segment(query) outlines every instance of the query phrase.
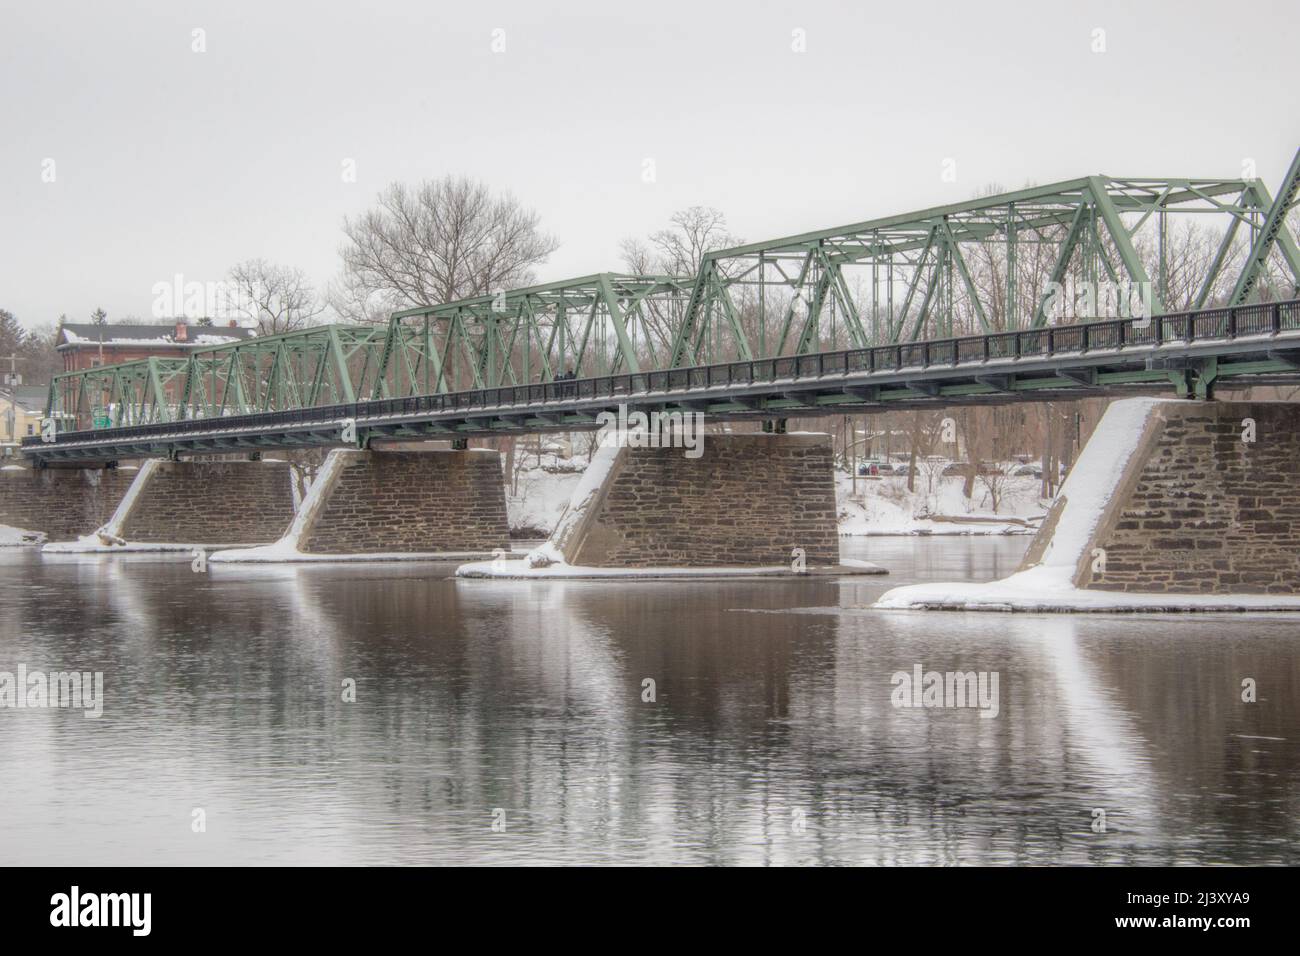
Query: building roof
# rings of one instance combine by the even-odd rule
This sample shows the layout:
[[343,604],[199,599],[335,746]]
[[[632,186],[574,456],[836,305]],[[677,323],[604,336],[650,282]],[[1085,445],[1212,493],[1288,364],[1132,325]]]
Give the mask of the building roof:
[[7,404],[11,401],[25,412],[34,414],[43,412],[48,398],[49,386],[37,385],[35,386],[22,386],[0,389],[0,400]]
[[[186,337],[178,340],[176,333],[178,323],[142,325],[106,324],[102,328],[104,346],[129,346],[186,348],[223,345],[254,337],[254,330],[237,327],[186,325]],[[80,346],[100,346],[101,327],[92,323],[65,323],[59,328],[58,349]]]
[[43,411],[47,403],[49,392],[49,386],[43,385],[23,385],[11,390],[16,400],[17,404],[32,411]]

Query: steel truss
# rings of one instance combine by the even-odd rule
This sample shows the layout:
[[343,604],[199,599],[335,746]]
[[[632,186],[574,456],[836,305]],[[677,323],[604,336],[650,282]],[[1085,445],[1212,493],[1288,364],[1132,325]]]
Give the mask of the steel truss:
[[[842,346],[857,348],[972,332],[986,333],[1046,325],[1050,287],[1044,287],[1042,271],[1027,271],[1021,261],[1036,245],[1051,254],[1046,280],[1106,283],[1151,290],[1151,314],[1165,314],[1168,283],[1167,240],[1172,216],[1215,214],[1229,217],[1224,239],[1189,308],[1204,307],[1229,264],[1236,237],[1242,225],[1271,244],[1256,242],[1237,285],[1248,292],[1260,276],[1271,249],[1277,247],[1296,282],[1300,286],[1300,252],[1284,223],[1287,206],[1273,201],[1259,180],[1156,179],[1092,176],[896,216],[717,251],[705,257],[671,353],[671,366],[809,353]],[[1138,247],[1140,237],[1151,240],[1155,269],[1153,278]],[[1281,196],[1295,198],[1295,164]]]
[[105,418],[113,427],[164,422],[175,420],[172,410],[189,368],[189,359],[152,357],[115,365],[99,366],[83,371],[58,374],[52,380],[46,414],[57,418],[61,429],[71,430],[92,425],[97,418]]
[[38,463],[86,463],[142,457],[214,454],[309,446],[367,445],[374,440],[452,440],[600,427],[602,414],[623,407],[640,411],[702,412],[713,421],[765,420],[874,412],[897,408],[931,408],[1069,399],[1173,388],[1179,396],[1210,399],[1216,389],[1300,382],[1300,299],[1162,315],[1149,319],[1130,318],[847,350],[539,383],[380,399],[273,412],[61,433],[51,442],[35,436],[22,439],[23,454]]
[[[113,427],[285,410],[364,399],[379,380],[380,363],[389,333],[383,326],[325,325],[200,349],[182,358],[154,358],[56,375],[51,384],[47,413],[69,428],[89,427],[101,409]],[[379,385],[377,395],[388,395],[387,387]]]
[[[1300,295],[1300,252],[1287,217],[1300,201],[1300,159],[1297,153],[1275,202],[1260,180],[1115,178],[1095,176],[709,253],[695,278],[607,273],[400,311],[384,326],[326,325],[193,351],[185,358],[154,358],[54,376],[46,412],[62,431],[89,429],[97,418],[117,427],[287,411],[365,401],[554,382],[570,375],[587,378],[940,339],[967,333],[998,333],[1048,326],[1049,282],[1125,283],[1150,289],[1152,314],[1165,315],[1170,283],[1167,240],[1173,216],[1217,214],[1228,219],[1221,245],[1184,308],[1200,309],[1215,300],[1241,306],[1257,296],[1270,262],[1281,262],[1292,278],[1285,295]],[[1215,292],[1236,263],[1239,235],[1247,239],[1245,259],[1230,295]]]
[[672,277],[604,273],[398,312],[390,320],[385,372],[401,385],[400,394],[426,394],[459,389],[546,382],[566,374],[601,375],[659,367],[671,345],[689,294],[691,280]]

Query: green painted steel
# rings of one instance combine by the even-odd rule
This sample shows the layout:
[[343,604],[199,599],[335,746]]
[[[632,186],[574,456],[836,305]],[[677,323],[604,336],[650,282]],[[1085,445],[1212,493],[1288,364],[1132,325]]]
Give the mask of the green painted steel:
[[[1107,282],[1150,291],[1153,315],[1167,312],[1167,234],[1172,216],[1227,215],[1231,234],[1199,284],[1202,306],[1228,264],[1232,238],[1242,223],[1261,230],[1271,210],[1267,193],[1257,180],[1089,177],[717,251],[706,255],[671,352],[672,368],[742,358],[795,354],[1046,325],[1049,289],[1030,287],[1025,266],[1030,254],[1051,259],[1048,281]],[[1283,225],[1277,230],[1279,246],[1290,263],[1294,242]],[[1139,244],[1154,237],[1145,260]]]
[[595,427],[599,414],[617,404],[649,411],[668,409],[705,412],[722,418],[759,420],[803,415],[991,402],[1053,400],[1135,387],[1175,388],[1180,395],[1210,398],[1217,385],[1291,385],[1300,380],[1300,298],[1291,300],[1076,324],[691,367],[620,373],[574,380],[422,394],[247,414],[163,422],[22,439],[23,454],[38,463],[104,461],[145,456],[258,451],[275,447],[356,445],[363,448],[376,439],[425,438],[452,439]]
[[281,410],[508,384],[550,381],[563,374],[598,375],[660,367],[684,312],[690,281],[666,276],[640,276],[606,273],[394,313],[386,326],[325,325],[198,350],[185,359],[152,359],[61,374],[52,383],[47,414],[59,420],[64,431],[91,425],[95,407],[107,408],[115,426]]
[[131,362],[97,367],[83,371],[56,375],[52,381],[47,402],[47,417],[54,417],[61,430],[74,430],[79,427],[113,427],[175,421],[180,416],[177,402],[168,399],[179,393],[189,369],[189,359],[151,357]]
[[[1248,255],[1246,263],[1228,300],[1230,305],[1246,304],[1266,265],[1271,252],[1275,246],[1280,250],[1292,274],[1295,294],[1300,295],[1300,255],[1295,238],[1291,234],[1287,216],[1300,202],[1300,150],[1298,150],[1283,181],[1276,200],[1272,203]],[[1267,202],[1268,194],[1262,183],[1255,182],[1254,187],[1258,202]]]
[[682,318],[691,282],[689,278],[605,273],[397,312],[391,317],[383,367],[384,380],[400,384],[395,394],[426,394],[471,388],[551,381],[564,374],[590,376],[660,367]]
[[1153,314],[1163,314],[1169,305],[1167,239],[1172,217],[1211,214],[1229,217],[1224,238],[1205,275],[1196,277],[1194,299],[1176,304],[1201,309],[1223,283],[1242,225],[1253,239],[1229,301],[1240,305],[1255,293],[1271,255],[1278,253],[1300,290],[1300,255],[1287,218],[1300,194],[1300,151],[1274,200],[1257,179],[1120,178],[1093,176],[707,253],[696,277],[604,273],[395,312],[385,326],[326,325],[194,351],[186,358],[155,358],[58,375],[51,385],[47,414],[62,431],[88,428],[107,417],[112,426],[169,422],[555,381],[564,376],[591,377],[1048,326],[1051,283],[1128,283],[1150,291]]
[[90,426],[97,408],[106,409],[113,426],[162,422],[291,409],[358,400],[378,375],[379,362],[389,331],[381,326],[326,325],[196,350],[183,358],[153,358],[55,375],[50,388],[47,415],[56,419],[61,431]]

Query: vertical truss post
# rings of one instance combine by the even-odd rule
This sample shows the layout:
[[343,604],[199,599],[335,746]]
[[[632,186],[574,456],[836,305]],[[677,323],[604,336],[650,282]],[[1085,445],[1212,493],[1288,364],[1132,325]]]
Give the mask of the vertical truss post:
[[[353,387],[347,361],[337,327],[330,326],[328,336],[328,350],[335,368],[339,388],[343,393],[345,404],[352,404],[357,401],[356,392]],[[376,389],[380,384],[385,378],[380,374],[376,379]],[[326,361],[322,355],[322,364]]]
[[[1132,243],[1129,233],[1124,226],[1104,183],[1100,177],[1092,176],[1090,180],[1090,191],[1092,200],[1101,216],[1114,243],[1130,280],[1145,288],[1150,285],[1150,279]],[[1152,310],[1154,315],[1161,315],[1166,311],[1163,289],[1152,296]]]
[[617,299],[607,274],[601,274],[598,278],[599,296],[604,304],[617,341],[617,352],[614,363],[616,366],[620,354],[629,371],[635,373],[640,372],[640,365],[626,327],[623,314],[620,310]]
[[[1085,219],[1085,206],[1081,205],[1076,209],[1066,234],[1062,239],[1058,253],[1048,280],[1049,285],[1061,283],[1082,231]],[[1031,326],[1037,328],[1044,326],[1047,320],[1045,309],[1051,293],[1050,288],[1042,292]]]
[[[1300,293],[1300,254],[1287,224],[1288,213],[1297,202],[1297,195],[1300,191],[1300,150],[1298,150],[1289,167],[1275,201],[1271,203],[1263,224],[1255,238],[1245,264],[1229,299],[1229,304],[1235,306],[1245,304],[1264,270],[1274,243],[1278,245],[1292,273],[1295,290]],[[1266,201],[1267,193],[1262,184],[1254,184],[1259,196]]]

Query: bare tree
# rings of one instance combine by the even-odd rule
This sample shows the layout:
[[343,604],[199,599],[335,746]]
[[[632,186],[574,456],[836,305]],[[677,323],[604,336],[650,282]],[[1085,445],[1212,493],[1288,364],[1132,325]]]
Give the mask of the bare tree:
[[1007,492],[1009,473],[1005,462],[1023,432],[1023,416],[1021,408],[973,408],[967,427],[973,427],[967,438],[973,476],[984,489],[993,513],[997,513]]
[[334,312],[347,323],[381,325],[387,321],[394,304],[392,295],[366,288],[358,275],[346,271],[332,283],[328,291],[328,301]]
[[935,480],[940,474],[946,463],[933,455],[944,431],[943,415],[940,411],[917,410],[903,413],[906,417],[909,451],[907,491],[915,492],[918,470],[926,477],[926,494],[933,493]]
[[247,317],[256,321],[259,335],[269,335],[292,331],[311,324],[324,310],[324,304],[301,269],[274,264],[260,257],[239,263],[231,268],[228,277],[235,286],[238,296],[238,307]]
[[670,218],[671,227],[651,233],[647,242],[634,239],[624,239],[620,247],[625,266],[632,272],[692,277],[698,273],[703,258],[707,253],[739,244],[743,241],[728,232],[725,215],[713,207],[693,206],[675,213]]
[[439,304],[529,284],[533,279],[532,268],[545,260],[559,245],[556,238],[541,231],[539,216],[508,194],[495,197],[485,185],[463,177],[448,176],[409,187],[396,182],[379,194],[377,206],[342,224],[347,239],[341,250],[344,266],[342,303],[347,308],[381,312],[400,307]]
[[[703,257],[708,253],[744,242],[728,232],[724,213],[710,207],[694,206],[676,212],[669,218],[670,226],[652,233],[646,240],[627,238],[620,243],[620,252],[624,268],[630,273],[644,275],[666,275],[691,280],[698,274]],[[681,316],[678,309],[651,298],[645,304],[649,334],[663,351],[669,348]],[[737,305],[743,316],[747,305],[742,299]]]

